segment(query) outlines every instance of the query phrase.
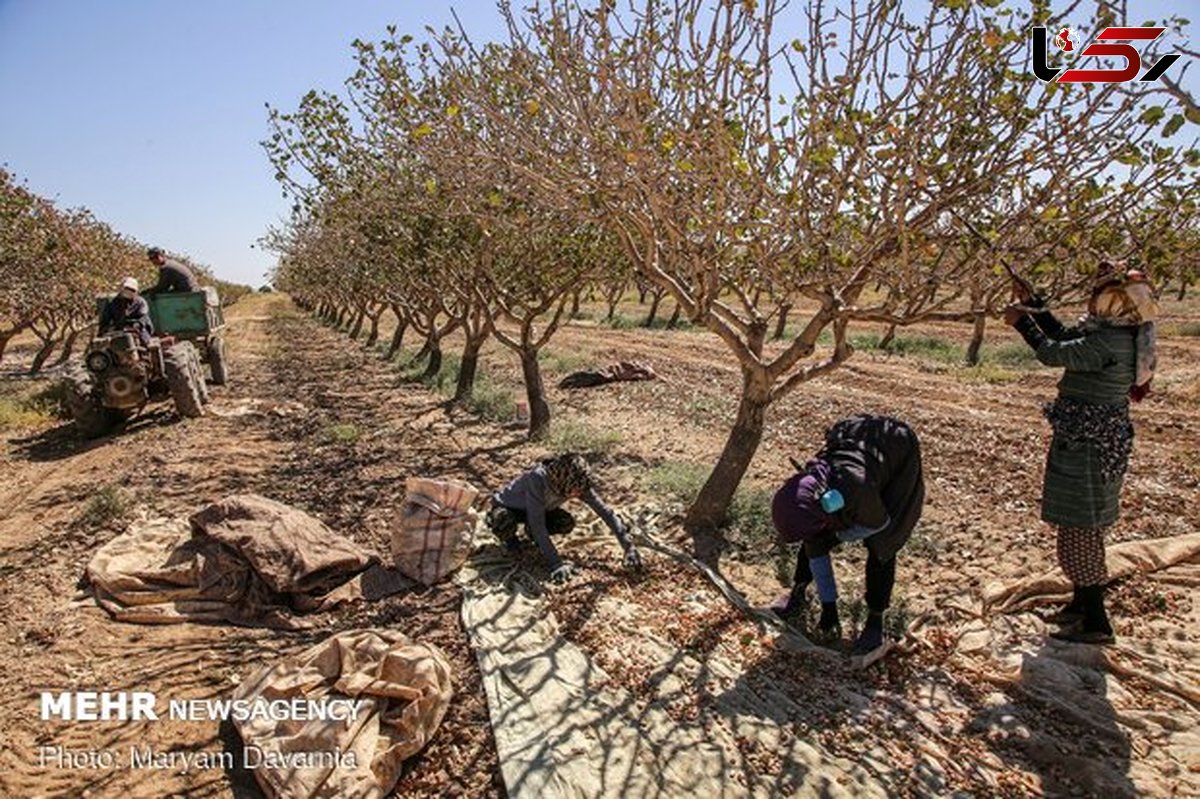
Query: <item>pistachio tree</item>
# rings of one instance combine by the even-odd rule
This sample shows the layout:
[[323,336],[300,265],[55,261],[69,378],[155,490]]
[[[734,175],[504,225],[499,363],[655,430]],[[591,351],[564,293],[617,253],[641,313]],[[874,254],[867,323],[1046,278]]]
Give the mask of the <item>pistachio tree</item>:
[[[638,0],[632,3],[535,2],[519,13],[504,5],[508,42],[477,47],[459,29],[441,35],[439,56],[444,75],[471,98],[470,112],[485,134],[472,139],[478,158],[515,177],[514,191],[553,211],[605,226],[643,279],[668,291],[690,320],[720,336],[742,375],[737,417],[710,477],[691,506],[686,521],[709,550],[720,541],[705,533],[719,525],[761,439],[767,408],[805,382],[838,368],[852,353],[845,330],[856,319],[905,324],[942,317],[958,319],[998,276],[995,258],[959,241],[967,236],[950,212],[1035,250],[1054,213],[1077,222],[1076,233],[1121,192],[1144,193],[1180,179],[1179,159],[1146,157],[1144,97],[1108,86],[1042,86],[1026,70],[1031,13],[985,3],[935,2],[915,15],[896,2],[811,3],[800,10],[802,35],[780,39],[781,3]],[[804,298],[808,314],[780,344],[769,348],[765,339],[786,298]],[[1054,291],[1070,289],[1070,272],[1091,248],[1081,240],[1072,259],[1053,266],[1043,282]],[[818,336],[830,328],[834,346],[818,351]],[[1076,192],[1081,179],[1095,191]]]

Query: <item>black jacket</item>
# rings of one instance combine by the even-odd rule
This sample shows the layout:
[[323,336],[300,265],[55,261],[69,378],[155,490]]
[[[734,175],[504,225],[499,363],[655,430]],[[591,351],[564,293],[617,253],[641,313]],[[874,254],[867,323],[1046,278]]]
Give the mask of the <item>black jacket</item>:
[[[829,487],[839,489],[845,500],[845,506],[835,514],[837,530],[859,525],[874,529],[888,521],[886,529],[863,540],[865,545],[879,560],[890,561],[907,541],[921,515],[924,499],[923,473],[918,439],[910,426],[891,417],[862,415],[840,421],[827,430],[825,447],[818,455],[833,467]],[[809,558],[826,554],[839,542],[832,533],[805,544]]]

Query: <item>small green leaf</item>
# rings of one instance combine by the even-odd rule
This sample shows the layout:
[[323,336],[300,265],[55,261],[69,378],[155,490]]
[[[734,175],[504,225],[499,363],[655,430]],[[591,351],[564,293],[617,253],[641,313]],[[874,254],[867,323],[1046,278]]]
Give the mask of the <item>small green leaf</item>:
[[1165,109],[1161,106],[1153,106],[1145,110],[1141,115],[1139,121],[1148,125],[1153,125],[1158,123],[1165,115]]

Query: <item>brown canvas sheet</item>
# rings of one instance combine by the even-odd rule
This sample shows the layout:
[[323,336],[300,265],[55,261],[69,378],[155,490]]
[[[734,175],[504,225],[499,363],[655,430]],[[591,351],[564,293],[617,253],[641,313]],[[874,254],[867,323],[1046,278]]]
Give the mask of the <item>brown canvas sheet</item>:
[[380,598],[410,585],[402,576],[378,566],[378,558],[302,511],[257,495],[235,495],[204,508],[187,520],[162,518],[138,523],[97,551],[86,569],[95,600],[118,620],[139,623],[221,622],[291,628],[307,626],[291,614],[323,610],[345,601]]
[[651,380],[657,379],[658,375],[649,365],[634,361],[621,361],[597,370],[587,370],[574,372],[566,376],[559,382],[558,387],[565,389],[572,389],[593,387],[615,382],[625,382]]
[[251,674],[234,693],[232,700],[308,701],[358,700],[356,717],[340,719],[274,720],[262,714],[234,722],[245,746],[254,748],[260,765],[252,772],[268,799],[309,799],[342,797],[379,798],[392,793],[405,760],[422,750],[438,729],[452,698],[452,673],[445,656],[434,646],[410,641],[405,635],[391,629],[350,630],[330,637],[303,652]]

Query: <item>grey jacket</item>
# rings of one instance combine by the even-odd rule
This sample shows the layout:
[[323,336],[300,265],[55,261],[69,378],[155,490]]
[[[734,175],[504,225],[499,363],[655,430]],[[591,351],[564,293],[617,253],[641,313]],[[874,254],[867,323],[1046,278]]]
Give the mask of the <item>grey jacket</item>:
[[153,332],[153,327],[147,302],[142,296],[135,296],[131,299],[126,299],[118,295],[108,300],[102,312],[99,324],[99,332],[103,334],[112,330],[127,329],[134,329],[145,341]]
[[159,268],[158,283],[146,292],[152,294],[172,292],[192,292],[201,290],[191,269],[176,261],[168,259]]
[[[495,502],[506,507],[525,512],[527,529],[553,570],[561,566],[561,559],[548,533],[545,517],[546,512],[562,505],[566,499],[555,494],[549,486],[544,466],[540,464],[523,473],[492,496]],[[629,542],[626,531],[614,512],[603,501],[590,486],[579,498],[603,520],[624,548],[628,548]]]

